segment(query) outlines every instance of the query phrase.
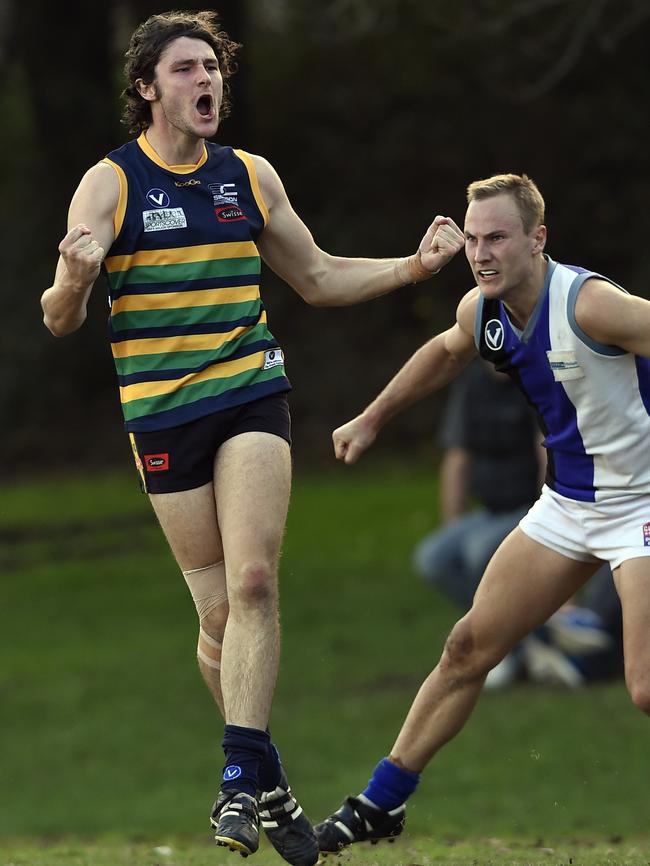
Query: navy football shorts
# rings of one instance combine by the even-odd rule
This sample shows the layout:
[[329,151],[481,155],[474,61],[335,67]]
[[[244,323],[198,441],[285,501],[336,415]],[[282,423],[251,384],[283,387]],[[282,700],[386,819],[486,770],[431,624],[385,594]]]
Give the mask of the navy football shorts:
[[286,392],[264,397],[248,403],[202,417],[185,424],[158,431],[129,433],[136,464],[143,488],[148,493],[170,493],[193,489],[212,482],[215,456],[220,446],[229,439],[239,434],[249,432],[263,432],[277,435],[291,444],[291,422]]

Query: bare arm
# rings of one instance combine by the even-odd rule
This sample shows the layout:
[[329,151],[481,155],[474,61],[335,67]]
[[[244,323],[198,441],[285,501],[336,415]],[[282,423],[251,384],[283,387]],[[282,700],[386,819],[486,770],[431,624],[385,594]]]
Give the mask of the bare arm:
[[340,306],[354,304],[386,293],[400,286],[425,280],[442,268],[464,245],[464,235],[450,218],[437,217],[427,231],[416,253],[409,257],[386,259],[349,258],[333,256],[319,249],[308,229],[292,208],[281,181],[272,166],[260,156],[253,156],[261,190],[269,210],[269,220],[258,241],[258,247],[265,262],[310,304],[324,306]]
[[82,179],[72,199],[68,217],[68,232],[59,245],[60,256],[57,265],[53,285],[43,293],[41,300],[45,326],[56,336],[64,336],[78,329],[86,319],[86,308],[90,293],[99,273],[102,262],[114,239],[114,218],[119,196],[119,183],[115,170],[105,163],[99,163],[90,169]]
[[577,299],[575,311],[576,321],[579,326],[589,337],[602,344],[616,346],[637,355],[650,357],[650,302],[634,295],[629,295],[607,282],[590,278],[581,288]]
[[472,460],[471,454],[465,449],[461,447],[452,447],[445,451],[440,467],[441,492],[441,509],[443,521],[447,523],[457,519],[466,512],[468,507],[469,477]]
[[361,455],[374,441],[379,432],[392,417],[429,394],[442,388],[458,375],[477,352],[473,337],[473,325],[479,290],[474,289],[460,301],[457,313],[457,321],[450,329],[437,335],[417,350],[385,388],[361,414],[333,432],[333,440],[336,457],[348,464],[355,463]]

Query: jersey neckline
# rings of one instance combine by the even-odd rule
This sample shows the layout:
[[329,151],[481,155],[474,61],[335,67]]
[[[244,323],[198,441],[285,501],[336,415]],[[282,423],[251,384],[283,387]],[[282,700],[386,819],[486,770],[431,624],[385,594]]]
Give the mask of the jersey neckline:
[[208,156],[207,147],[203,143],[203,152],[199,161],[195,164],[170,165],[165,162],[153,148],[147,139],[144,130],[137,139],[137,143],[144,154],[153,162],[160,167],[170,172],[177,174],[189,174],[194,172],[203,166],[207,160]]

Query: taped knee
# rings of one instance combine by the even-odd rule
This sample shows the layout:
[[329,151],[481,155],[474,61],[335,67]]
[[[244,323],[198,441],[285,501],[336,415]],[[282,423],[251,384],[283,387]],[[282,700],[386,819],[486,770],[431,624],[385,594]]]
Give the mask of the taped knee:
[[214,639],[200,627],[197,649],[197,656],[200,662],[213,669],[220,670],[221,653],[222,643]]
[[201,624],[208,617],[212,610],[226,602],[228,598],[226,584],[225,566],[223,560],[212,565],[182,572],[192,596]]

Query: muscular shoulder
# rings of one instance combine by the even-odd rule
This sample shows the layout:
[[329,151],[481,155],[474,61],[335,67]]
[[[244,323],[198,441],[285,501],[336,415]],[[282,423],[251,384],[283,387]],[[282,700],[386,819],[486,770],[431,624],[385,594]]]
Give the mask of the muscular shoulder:
[[89,204],[93,203],[104,211],[110,210],[114,213],[118,203],[120,188],[119,178],[117,172],[113,166],[106,162],[101,161],[90,168],[83,177],[74,195],[73,203],[87,202]]
[[90,227],[94,236],[106,250],[114,238],[114,219],[118,205],[120,192],[120,182],[116,171],[109,163],[99,162],[88,170],[82,179],[71,201],[68,218],[69,227],[79,224],[84,224]]
[[268,160],[263,157],[256,154],[248,154],[254,166],[260,188],[265,201],[270,210],[273,206],[286,199],[286,194],[281,180],[277,172]]
[[459,304],[457,310],[456,318],[459,325],[464,332],[473,337],[475,319],[480,293],[477,286],[464,295]]
[[615,338],[613,327],[621,313],[622,308],[630,297],[619,288],[604,280],[596,278],[589,278],[581,287],[576,300],[575,311],[575,320],[581,330],[593,339],[604,344],[612,343]]
[[476,348],[474,340],[474,320],[478,298],[478,290],[476,289],[467,293],[461,300],[457,308],[456,323],[444,333],[444,344],[448,354],[464,365],[476,354]]

